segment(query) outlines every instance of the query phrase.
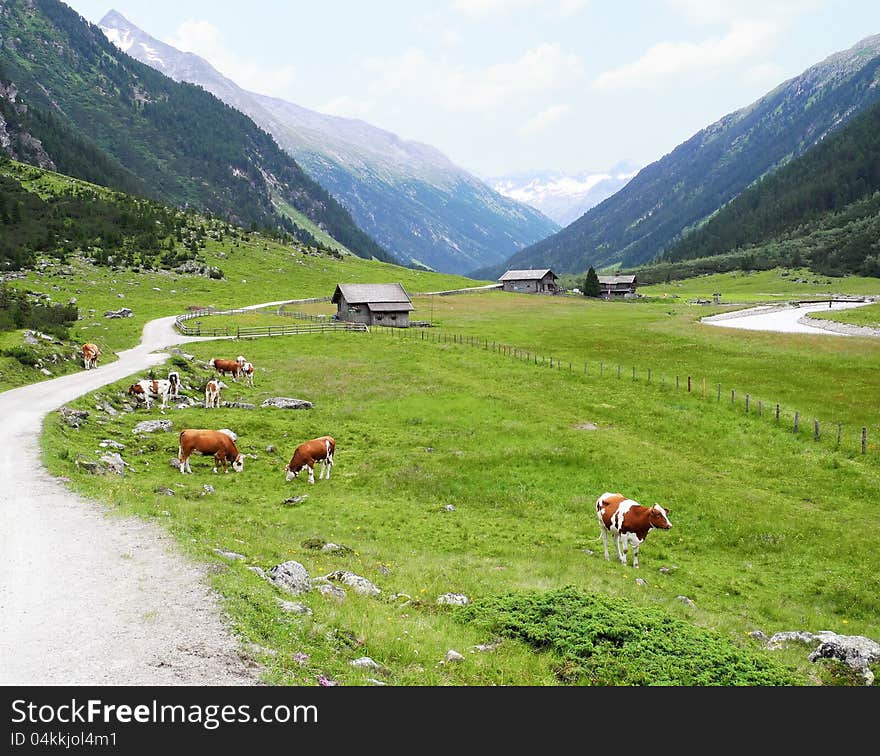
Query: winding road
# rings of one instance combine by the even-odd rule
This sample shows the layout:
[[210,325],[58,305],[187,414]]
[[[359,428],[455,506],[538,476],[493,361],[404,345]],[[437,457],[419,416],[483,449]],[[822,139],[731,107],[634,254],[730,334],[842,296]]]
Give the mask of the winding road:
[[[701,322],[716,326],[748,330],[769,331],[788,333],[818,334],[843,336],[850,335],[859,335],[858,329],[836,331],[810,324],[806,316],[809,312],[850,309],[872,303],[870,302],[848,302],[838,301],[830,309],[827,302],[818,304],[807,304],[796,307],[775,305],[755,307],[743,310],[702,318]],[[867,331],[871,329],[861,329]]]
[[183,337],[174,329],[174,316],[152,321],[145,326],[139,346],[119,353],[118,361],[93,369],[0,393],[5,449],[0,461],[0,685],[259,685],[259,667],[247,658],[224,618],[217,595],[206,585],[206,569],[183,556],[172,537],[150,521],[110,514],[104,506],[71,493],[42,467],[39,437],[45,415],[79,396],[165,361],[169,355],[155,350],[187,342],[209,340],[205,337]]

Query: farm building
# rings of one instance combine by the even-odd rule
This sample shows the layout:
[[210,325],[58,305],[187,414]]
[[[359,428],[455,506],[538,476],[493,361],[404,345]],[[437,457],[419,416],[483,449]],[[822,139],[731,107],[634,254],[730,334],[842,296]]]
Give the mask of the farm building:
[[563,292],[556,282],[559,277],[549,269],[527,269],[525,270],[509,270],[501,276],[500,280],[503,290],[508,292],[558,294]]
[[637,279],[635,275],[621,275],[619,276],[598,276],[601,290],[601,296],[604,298],[621,297],[636,297]]
[[409,326],[409,313],[415,309],[410,298],[400,283],[390,284],[338,284],[332,297],[332,302],[337,305],[337,320],[373,325],[405,328]]

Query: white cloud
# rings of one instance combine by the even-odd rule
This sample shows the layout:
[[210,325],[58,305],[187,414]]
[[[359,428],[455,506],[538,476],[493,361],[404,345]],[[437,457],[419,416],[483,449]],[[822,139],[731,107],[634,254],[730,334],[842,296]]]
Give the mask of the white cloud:
[[199,20],[187,20],[180,25],[173,36],[164,40],[168,44],[182,51],[194,53],[204,58],[222,73],[241,87],[258,93],[284,97],[297,77],[295,67],[288,65],[263,67],[250,61],[246,61],[238,57],[225,42],[220,29],[207,21]]
[[573,15],[588,5],[591,0],[453,0],[452,6],[455,11],[472,18],[486,18],[505,14],[521,10],[542,8],[563,17]]
[[741,77],[743,81],[749,84],[766,88],[772,87],[782,82],[785,77],[785,71],[779,64],[772,62],[765,62],[750,67],[743,72]]
[[528,136],[532,136],[541,133],[567,115],[571,112],[571,106],[566,104],[561,104],[549,107],[530,118],[526,122],[522,124],[518,130],[521,135]]
[[741,66],[752,57],[766,52],[773,41],[782,30],[781,25],[771,20],[748,19],[733,21],[727,34],[720,36],[712,36],[700,42],[663,42],[653,45],[638,60],[615,69],[603,72],[594,81],[594,88],[604,91],[615,91],[654,87],[664,80],[685,75],[694,75],[704,79],[723,71]]
[[375,103],[371,101],[357,99],[345,95],[335,98],[324,104],[316,108],[320,112],[350,118],[355,118],[365,120],[371,115],[375,107]]
[[725,24],[746,18],[765,18],[770,17],[790,19],[815,10],[827,4],[829,0],[725,0],[721,2],[714,0],[667,0],[668,4],[680,13],[689,21],[696,24]]
[[405,100],[426,102],[453,112],[466,112],[487,111],[517,102],[518,98],[546,93],[568,87],[583,77],[582,60],[576,55],[565,51],[557,44],[542,44],[525,52],[516,60],[497,64],[483,68],[471,68],[451,62],[445,58],[432,59],[422,50],[411,50],[395,58],[371,59],[364,61],[364,68],[374,76],[368,88],[371,95],[376,98],[391,97],[398,102]]

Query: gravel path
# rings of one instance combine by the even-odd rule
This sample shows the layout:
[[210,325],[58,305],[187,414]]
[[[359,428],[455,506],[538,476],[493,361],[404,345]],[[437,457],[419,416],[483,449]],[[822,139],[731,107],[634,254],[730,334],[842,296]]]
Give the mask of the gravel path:
[[223,616],[217,595],[207,585],[205,568],[184,557],[171,537],[156,525],[140,519],[109,514],[103,506],[73,494],[48,474],[40,461],[39,433],[45,415],[83,394],[164,361],[170,355],[152,352],[170,345],[207,339],[180,336],[173,328],[173,316],[147,323],[140,346],[120,353],[118,362],[2,393],[0,403],[6,451],[0,459],[0,680],[5,685],[259,685],[259,667],[244,653]]
[[701,322],[716,326],[749,330],[845,336],[852,335],[871,335],[864,332],[859,332],[855,329],[834,329],[812,324],[818,322],[806,316],[808,312],[849,309],[873,303],[869,302],[834,302],[831,309],[827,303],[796,306],[782,305],[762,306],[703,318]]

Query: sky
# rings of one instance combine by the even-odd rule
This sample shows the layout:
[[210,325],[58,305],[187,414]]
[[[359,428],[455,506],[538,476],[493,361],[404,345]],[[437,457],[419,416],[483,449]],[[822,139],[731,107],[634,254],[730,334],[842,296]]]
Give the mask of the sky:
[[230,3],[201,0],[73,0],[66,4],[95,24],[112,8],[153,37],[202,56],[244,89],[278,97],[317,111],[364,120],[401,136],[437,147],[460,166],[482,178],[539,170],[606,171],[624,159],[642,167],[664,156],[701,129],[743,107],[832,54],[880,32],[879,0],[406,0],[292,2],[264,0]]

